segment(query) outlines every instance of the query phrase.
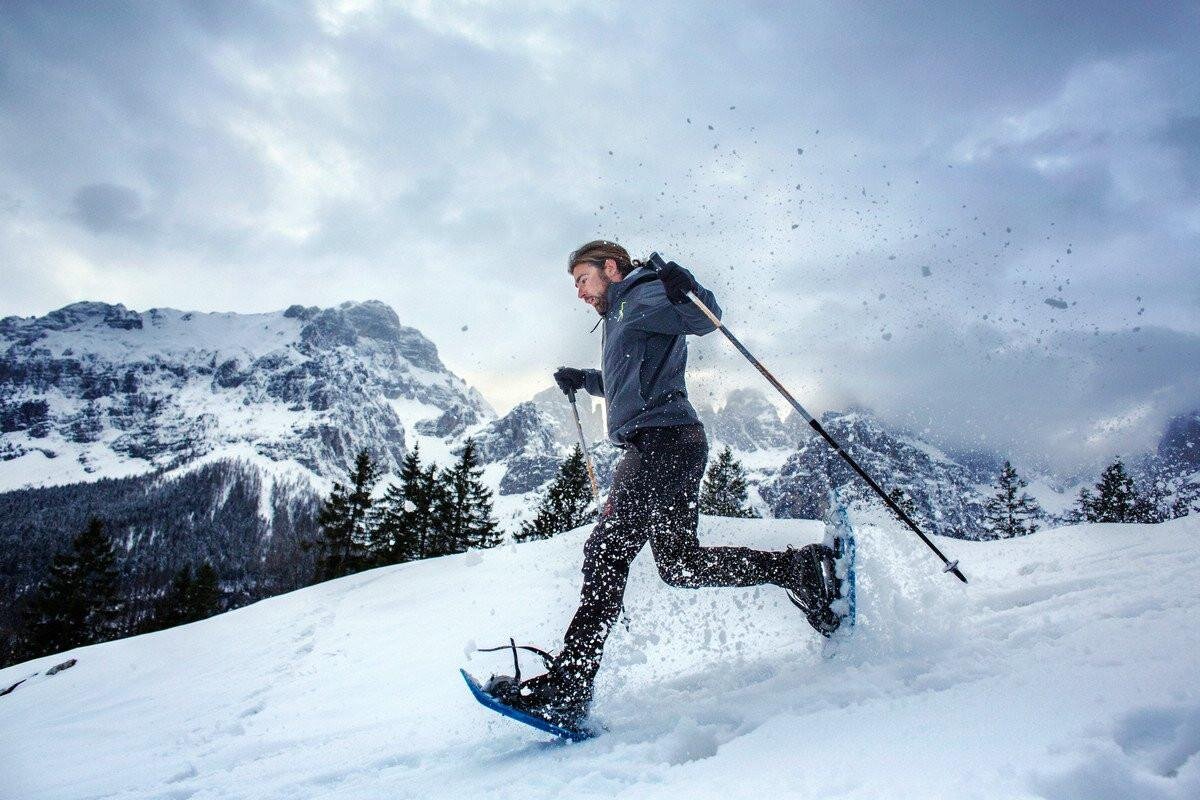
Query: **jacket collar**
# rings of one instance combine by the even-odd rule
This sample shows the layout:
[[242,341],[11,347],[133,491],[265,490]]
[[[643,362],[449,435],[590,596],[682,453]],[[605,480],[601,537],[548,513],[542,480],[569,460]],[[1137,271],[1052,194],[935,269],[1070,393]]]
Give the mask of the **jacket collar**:
[[611,284],[606,291],[606,298],[608,306],[610,310],[615,307],[620,299],[634,284],[638,279],[644,275],[648,274],[648,270],[644,267],[639,266],[629,273],[623,280]]

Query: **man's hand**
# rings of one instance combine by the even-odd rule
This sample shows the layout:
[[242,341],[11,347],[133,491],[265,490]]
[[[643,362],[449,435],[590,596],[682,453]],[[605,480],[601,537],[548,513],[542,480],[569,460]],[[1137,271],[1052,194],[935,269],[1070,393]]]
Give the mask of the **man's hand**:
[[585,377],[584,371],[580,369],[567,367],[560,367],[554,374],[554,379],[561,391],[565,394],[569,395],[576,391],[580,390],[584,387]]
[[698,285],[690,272],[676,263],[672,261],[659,268],[658,276],[665,288],[667,297],[672,304],[680,304],[688,302],[687,293],[698,291]]

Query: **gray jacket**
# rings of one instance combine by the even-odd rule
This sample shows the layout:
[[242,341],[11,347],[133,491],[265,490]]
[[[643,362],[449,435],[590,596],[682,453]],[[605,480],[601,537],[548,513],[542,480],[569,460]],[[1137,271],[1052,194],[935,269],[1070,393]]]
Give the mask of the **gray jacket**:
[[[703,335],[715,330],[713,324],[693,303],[673,304],[667,299],[663,285],[658,279],[638,280],[654,274],[640,267],[607,290],[608,310],[602,321],[602,370],[585,370],[585,388],[591,395],[605,397],[608,435],[616,444],[625,445],[640,428],[677,426],[699,423],[698,416],[687,398],[685,380],[687,349],[685,334]],[[711,291],[700,287],[696,294],[719,319],[722,313]]]

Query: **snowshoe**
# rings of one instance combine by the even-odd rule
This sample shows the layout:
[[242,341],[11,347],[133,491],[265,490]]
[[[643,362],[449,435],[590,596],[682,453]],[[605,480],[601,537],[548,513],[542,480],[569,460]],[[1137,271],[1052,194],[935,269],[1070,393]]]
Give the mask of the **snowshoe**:
[[[553,659],[547,652],[528,646],[517,646],[511,639],[508,647],[480,649],[485,652],[511,648],[514,658],[514,676],[494,675],[482,685],[466,672],[460,671],[478,702],[505,716],[571,741],[578,741],[592,737],[596,733],[586,725],[591,692],[568,688],[563,682],[556,679],[553,672]],[[517,649],[529,650],[542,657],[550,671],[526,681],[521,680]]]

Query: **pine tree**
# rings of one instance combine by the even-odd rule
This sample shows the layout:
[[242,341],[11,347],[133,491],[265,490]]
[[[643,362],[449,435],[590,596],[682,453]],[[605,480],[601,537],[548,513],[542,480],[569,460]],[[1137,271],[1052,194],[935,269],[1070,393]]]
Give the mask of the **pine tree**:
[[186,608],[188,612],[188,622],[207,618],[221,612],[221,593],[218,577],[214,567],[208,561],[204,561],[197,570]]
[[440,486],[434,516],[435,523],[433,555],[460,553],[473,548],[491,548],[502,542],[502,535],[492,517],[491,491],[481,482],[482,469],[479,465],[474,439],[468,438],[464,444],[458,463],[452,468],[442,471],[438,476],[437,482]]
[[317,580],[325,580],[347,575],[369,566],[371,531],[369,523],[371,504],[371,491],[377,479],[377,470],[365,448],[357,454],[354,468],[351,472],[349,487],[337,482],[318,516],[323,538],[318,544],[322,551],[318,560]]
[[1126,471],[1122,461],[1119,457],[1115,462],[1106,468],[1094,488],[1094,493],[1085,488],[1081,490],[1078,502],[1078,512],[1087,522],[1129,522],[1152,521],[1153,512],[1144,498],[1140,496],[1132,479]]
[[155,603],[152,615],[143,627],[143,631],[155,631],[207,618],[221,612],[221,593],[217,574],[210,562],[204,561],[194,576],[190,565],[183,567],[176,573],[166,591]]
[[120,635],[124,605],[119,594],[116,561],[111,542],[104,532],[102,522],[93,516],[85,530],[73,540],[71,550],[55,556],[46,577],[36,591],[27,610],[28,648],[31,656],[62,651],[77,646],[109,640]]
[[1021,477],[1006,459],[999,476],[995,494],[985,502],[984,525],[999,538],[1007,538],[1034,533],[1038,528],[1036,521],[1045,514],[1031,495],[1023,491],[1029,484]]
[[518,541],[525,541],[549,538],[556,534],[579,527],[594,519],[596,515],[583,453],[577,444],[570,456],[563,464],[539,506],[534,519],[525,522],[513,538]]
[[747,504],[747,483],[743,467],[734,457],[730,447],[726,446],[719,455],[716,461],[709,467],[701,489],[700,500],[700,513],[726,517],[753,518],[759,516]]
[[190,564],[181,568],[173,577],[165,592],[155,601],[152,614],[143,627],[144,632],[156,631],[185,623],[187,599],[192,591],[192,572]]
[[418,444],[406,455],[401,467],[398,484],[391,485],[378,505],[373,538],[379,550],[377,561],[382,564],[395,564],[430,556],[431,533],[439,487],[434,464],[427,468],[422,468]]

